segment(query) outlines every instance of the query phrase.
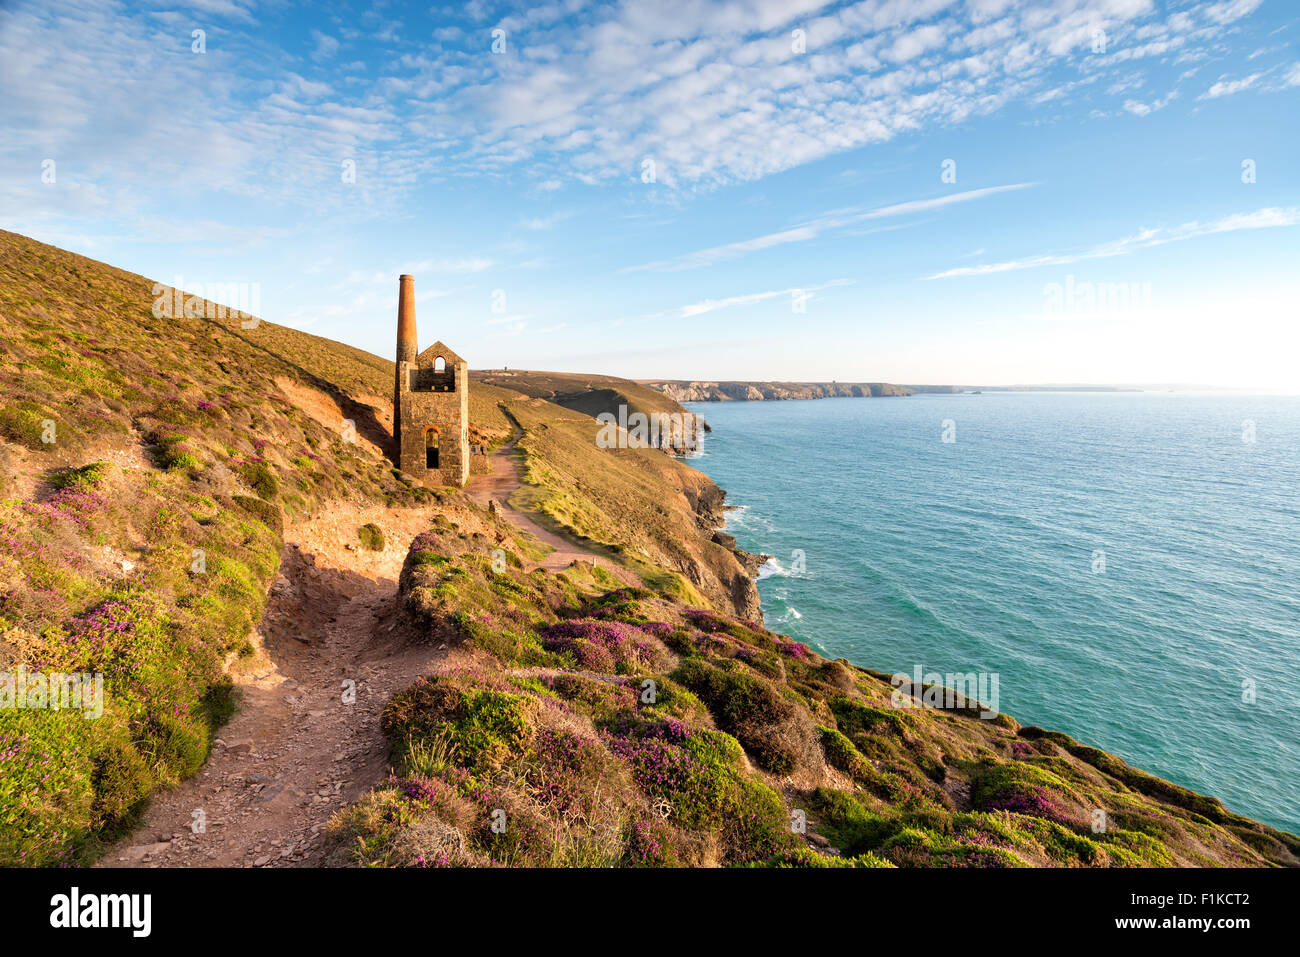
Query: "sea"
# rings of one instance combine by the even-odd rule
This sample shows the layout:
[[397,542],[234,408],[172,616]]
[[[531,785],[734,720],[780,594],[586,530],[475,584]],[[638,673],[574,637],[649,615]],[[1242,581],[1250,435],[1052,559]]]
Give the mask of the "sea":
[[883,672],[997,676],[998,710],[1119,755],[1133,766],[1221,799],[1231,810],[1300,834],[1300,397],[1228,393],[1144,392],[985,392],[977,394],[687,404],[713,427],[693,464],[728,491],[728,530],[745,550],[770,555],[758,582],[767,626],[810,644],[821,653]]

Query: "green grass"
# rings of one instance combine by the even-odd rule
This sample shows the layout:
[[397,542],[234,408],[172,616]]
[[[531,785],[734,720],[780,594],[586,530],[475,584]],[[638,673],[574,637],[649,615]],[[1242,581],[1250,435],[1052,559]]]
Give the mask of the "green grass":
[[367,523],[358,528],[358,537],[364,548],[373,551],[383,551],[386,543],[382,529],[374,523]]

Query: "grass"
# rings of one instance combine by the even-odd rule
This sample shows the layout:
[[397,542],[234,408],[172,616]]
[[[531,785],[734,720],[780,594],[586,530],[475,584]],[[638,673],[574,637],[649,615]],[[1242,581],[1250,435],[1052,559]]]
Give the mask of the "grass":
[[745,595],[746,613],[757,613],[757,591],[732,552],[701,535],[701,525],[721,524],[721,492],[705,476],[655,449],[600,449],[596,443],[597,423],[586,415],[536,401],[507,402],[508,411],[525,431],[518,445],[525,485],[510,502],[531,513],[543,524],[598,549],[638,575],[652,589],[688,602],[732,609],[737,594]]
[[382,529],[374,523],[367,523],[358,528],[358,537],[363,547],[372,551],[383,551],[386,543]]

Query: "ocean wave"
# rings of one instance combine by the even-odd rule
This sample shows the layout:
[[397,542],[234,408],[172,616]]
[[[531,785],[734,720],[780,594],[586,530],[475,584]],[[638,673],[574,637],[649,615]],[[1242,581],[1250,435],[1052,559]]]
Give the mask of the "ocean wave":
[[779,625],[801,620],[804,616],[793,606],[782,602],[780,610],[771,616],[770,621],[772,624]]

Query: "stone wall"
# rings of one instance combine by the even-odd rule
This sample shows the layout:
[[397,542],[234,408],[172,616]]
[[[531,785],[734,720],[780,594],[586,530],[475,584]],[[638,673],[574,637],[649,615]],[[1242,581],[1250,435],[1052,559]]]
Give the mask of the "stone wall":
[[[397,372],[408,387],[400,393],[400,425],[401,445],[398,464],[402,471],[436,484],[463,486],[468,479],[470,466],[468,450],[468,373],[465,363],[459,363],[454,369],[455,388],[451,391],[427,392],[409,390],[412,370],[417,372],[417,384],[424,371],[413,363],[401,362]],[[426,432],[431,426],[439,429],[439,462],[436,471],[426,468]]]

